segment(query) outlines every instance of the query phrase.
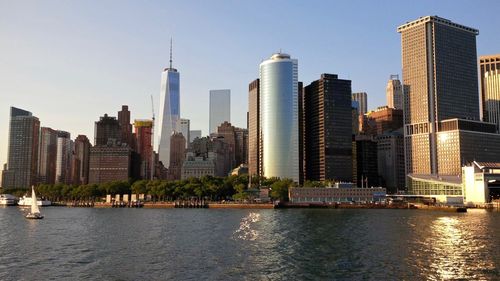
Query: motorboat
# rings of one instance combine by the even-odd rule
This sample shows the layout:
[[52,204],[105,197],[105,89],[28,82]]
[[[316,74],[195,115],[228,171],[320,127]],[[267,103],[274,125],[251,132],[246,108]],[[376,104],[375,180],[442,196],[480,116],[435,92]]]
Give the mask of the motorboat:
[[11,206],[16,204],[17,202],[17,197],[14,196],[9,194],[0,194],[0,206]]
[[27,219],[43,219],[43,215],[40,212],[37,202],[38,201],[36,197],[35,191],[33,185],[32,187],[32,192],[31,209],[30,211],[26,216]]

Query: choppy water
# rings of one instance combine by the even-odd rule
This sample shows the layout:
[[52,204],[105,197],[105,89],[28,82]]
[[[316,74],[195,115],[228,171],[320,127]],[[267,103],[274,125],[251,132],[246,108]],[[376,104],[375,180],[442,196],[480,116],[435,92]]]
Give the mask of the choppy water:
[[500,280],[500,213],[474,209],[465,214],[408,210],[325,210],[303,209],[281,210],[145,209],[122,209],[42,208],[45,219],[38,221],[23,219],[23,213],[16,207],[0,208],[0,280],[260,280]]

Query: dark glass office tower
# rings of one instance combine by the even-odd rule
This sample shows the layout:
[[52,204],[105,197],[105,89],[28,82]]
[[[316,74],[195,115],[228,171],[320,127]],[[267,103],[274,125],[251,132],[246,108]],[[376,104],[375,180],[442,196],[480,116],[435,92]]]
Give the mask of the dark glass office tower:
[[345,181],[352,181],[352,133],[351,90],[351,81],[339,79],[337,75],[331,74],[322,74],[320,79],[313,82],[304,88],[303,106],[304,110],[304,152],[306,180],[322,181],[326,180]]
[[4,189],[15,188],[29,188],[37,182],[38,166],[38,156],[39,138],[40,122],[38,118],[32,115],[32,113],[15,107],[11,107],[10,114],[9,140],[8,153],[8,160],[7,165],[2,174],[2,184]]

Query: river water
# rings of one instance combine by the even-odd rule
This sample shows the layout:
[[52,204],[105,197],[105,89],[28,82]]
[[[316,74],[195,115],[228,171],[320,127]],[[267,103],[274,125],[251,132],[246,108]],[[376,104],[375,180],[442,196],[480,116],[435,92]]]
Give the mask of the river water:
[[170,209],[103,209],[50,207],[41,209],[46,218],[42,220],[26,220],[21,209],[14,207],[0,208],[0,280],[276,280],[500,280],[500,213],[481,210],[471,210],[467,213],[457,213],[409,210],[314,209],[262,210]]

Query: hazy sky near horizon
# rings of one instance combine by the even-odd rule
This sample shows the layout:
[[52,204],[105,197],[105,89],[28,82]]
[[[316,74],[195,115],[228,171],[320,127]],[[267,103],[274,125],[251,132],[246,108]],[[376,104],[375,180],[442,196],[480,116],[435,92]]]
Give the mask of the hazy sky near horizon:
[[341,78],[352,80],[352,90],[368,92],[368,108],[372,109],[385,104],[385,87],[390,74],[401,74],[400,36],[396,31],[397,26],[425,15],[437,15],[480,30],[477,40],[478,55],[500,53],[500,20],[498,13],[500,2],[492,0],[474,1],[457,0],[437,1],[148,1],[49,1],[0,0],[0,164],[5,163],[7,159],[9,108],[13,106],[28,110],[40,119],[41,125],[71,132],[73,140],[78,134],[86,134],[93,144],[95,121],[106,112],[115,117],[123,104],[128,105],[134,119],[151,118],[151,94],[154,98],[155,111],[158,115],[161,70],[168,65],[170,36],[174,39],[173,66],[179,70],[181,83],[181,117],[191,119],[191,129],[202,129],[204,134],[208,134],[209,89],[231,89],[231,121],[235,126],[246,127],[248,83],[258,77],[258,64],[280,49],[297,59],[299,64],[299,80],[307,84],[319,78],[321,73],[335,73]]

